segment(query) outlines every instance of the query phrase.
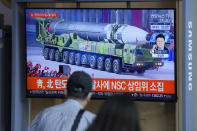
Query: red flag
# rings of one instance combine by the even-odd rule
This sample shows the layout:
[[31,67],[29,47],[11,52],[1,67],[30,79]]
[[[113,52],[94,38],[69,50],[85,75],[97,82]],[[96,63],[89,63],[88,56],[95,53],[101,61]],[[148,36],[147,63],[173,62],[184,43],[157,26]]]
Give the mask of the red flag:
[[47,70],[50,68],[46,66],[45,65],[44,69]]

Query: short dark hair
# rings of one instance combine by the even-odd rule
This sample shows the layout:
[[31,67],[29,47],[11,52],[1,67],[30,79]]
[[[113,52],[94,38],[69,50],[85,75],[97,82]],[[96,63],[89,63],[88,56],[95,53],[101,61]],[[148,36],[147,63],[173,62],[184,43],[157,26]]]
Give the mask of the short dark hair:
[[157,39],[158,38],[163,38],[165,41],[165,38],[163,34],[158,34],[156,37],[156,41]]
[[107,100],[102,106],[98,113],[96,118],[93,122],[91,126],[89,127],[87,131],[140,131],[139,121],[138,116],[137,108],[134,102],[133,103],[129,96],[113,96]]
[[91,91],[92,89],[92,83],[93,85],[92,79],[89,74],[86,73],[82,71],[76,71],[69,77],[67,85],[68,97],[74,97],[80,99],[85,99]]

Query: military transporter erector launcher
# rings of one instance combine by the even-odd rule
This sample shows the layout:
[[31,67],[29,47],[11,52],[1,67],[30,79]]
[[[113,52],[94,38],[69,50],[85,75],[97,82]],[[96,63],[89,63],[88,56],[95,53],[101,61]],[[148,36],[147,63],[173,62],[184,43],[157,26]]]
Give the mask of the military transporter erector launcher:
[[143,73],[149,69],[157,69],[164,65],[160,58],[152,58],[150,51],[151,47],[146,40],[147,32],[139,28],[130,25],[122,24],[107,24],[89,23],[65,22],[64,20],[38,19],[36,21],[36,41],[38,41],[42,44],[43,50],[43,55],[46,60],[50,60],[59,62],[63,61],[64,63],[73,65],[84,66],[100,70],[104,70],[108,72],[120,73],[123,71],[128,71],[132,73],[136,71],[139,73]]

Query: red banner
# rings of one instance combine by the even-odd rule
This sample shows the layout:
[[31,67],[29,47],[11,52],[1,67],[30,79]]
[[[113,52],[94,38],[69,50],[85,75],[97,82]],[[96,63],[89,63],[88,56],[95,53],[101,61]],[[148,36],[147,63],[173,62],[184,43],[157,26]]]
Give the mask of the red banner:
[[[148,80],[128,79],[104,79],[97,78],[93,79],[93,91],[110,92],[128,92],[147,93],[156,93],[171,94],[175,94],[175,81],[173,80]],[[64,90],[66,86],[68,78],[64,78],[46,77],[27,77],[27,89],[30,90]]]
[[58,13],[42,13],[34,12],[30,12],[29,15],[29,17],[58,17]]

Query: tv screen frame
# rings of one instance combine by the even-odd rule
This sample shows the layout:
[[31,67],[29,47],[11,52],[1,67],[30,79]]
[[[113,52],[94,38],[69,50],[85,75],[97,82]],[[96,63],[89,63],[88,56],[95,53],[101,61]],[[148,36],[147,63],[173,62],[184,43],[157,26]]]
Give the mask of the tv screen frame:
[[[112,95],[130,95],[133,100],[152,101],[156,101],[177,102],[177,73],[176,50],[177,46],[176,39],[176,8],[163,8],[165,9],[159,8],[127,8],[123,9],[115,8],[97,8],[99,9],[91,8],[45,8],[26,8],[25,11],[26,20],[25,22],[26,28],[26,32],[25,36],[26,40],[26,58],[28,57],[27,48],[27,43],[29,39],[28,36],[28,31],[36,27],[27,27],[27,24],[32,22],[31,19],[37,18],[41,16],[47,18],[50,16],[54,17],[59,17],[57,10],[87,10],[85,11],[95,10],[95,12],[101,10],[103,11],[103,17],[109,13],[108,11],[117,11],[115,10],[123,11],[127,10],[128,11],[137,11],[134,13],[139,13],[139,11],[144,10],[150,11],[153,10],[171,10],[175,13],[173,14],[174,20],[173,22],[174,26],[173,30],[174,40],[174,48],[173,46],[174,52],[173,51],[174,59],[173,57],[174,65],[174,77],[173,82],[167,83],[168,84],[173,83],[174,87],[173,94],[167,94],[155,92],[151,93],[139,92],[128,92],[128,90],[124,91],[125,90],[122,85],[129,85],[134,84],[132,85],[139,84],[144,84],[145,87],[151,83],[151,80],[141,79],[127,79],[129,80],[118,78],[119,77],[111,78],[97,78],[94,73],[89,74],[94,78],[94,82],[93,91],[96,87],[96,89],[93,93],[93,98],[98,99],[104,99]],[[46,98],[50,97],[55,98],[63,98],[64,96],[63,88],[60,90],[45,90],[46,86],[44,88],[35,90],[36,77],[32,77],[30,71],[34,72],[36,70],[37,73],[41,74],[44,69],[44,74],[41,75],[46,78],[40,79],[40,83],[41,82],[48,77],[54,82],[58,83],[58,81],[55,81],[56,77],[68,77],[66,78],[61,78],[63,84],[63,80],[65,80],[63,85],[65,89],[67,78],[69,77],[71,70],[69,65],[74,63],[66,64],[62,63],[59,66],[59,71],[53,71],[51,74],[49,70],[50,67],[46,66],[41,71],[42,65],[26,59],[27,67],[28,67],[26,71],[27,79],[26,93],[26,97],[30,97],[32,98],[37,97]],[[135,38],[135,36],[131,39],[127,37],[122,36],[122,42],[118,38],[118,34],[113,36],[114,40],[110,42],[111,34],[106,31],[106,36],[100,34],[99,38],[96,38],[90,34],[85,34],[85,35],[78,33],[76,37],[80,41],[81,39],[87,42],[93,41],[100,42],[100,41],[108,43],[112,43],[117,42],[120,46],[128,41],[131,43],[135,41],[138,45],[136,46],[145,46],[143,38]],[[95,84],[112,85],[110,84],[116,85],[118,91],[121,87],[123,92],[106,92],[108,87],[109,86],[104,86],[102,90],[97,88]],[[62,33],[60,27],[59,32],[55,30],[55,25],[56,27],[58,22],[54,21],[46,28],[51,34],[56,31],[56,35],[60,35],[64,33],[69,33],[65,32]],[[115,24],[114,22],[109,23],[109,15],[108,18],[106,17],[101,20],[104,24],[104,26],[99,24],[98,28],[106,29],[106,25],[110,25],[108,28],[112,28],[111,25],[120,24],[117,22],[119,19],[118,17]],[[152,45],[155,41],[154,40],[159,33],[157,32],[152,34],[149,39],[149,43],[152,42]],[[126,69],[125,74],[128,74],[138,76],[143,75],[143,71],[137,73],[139,74],[128,72]],[[160,15],[157,16],[156,12],[155,15],[151,15],[154,23],[154,18],[170,17],[168,15],[164,16]],[[169,28],[169,26],[159,26],[155,25],[150,28]],[[64,28],[67,29],[72,28],[72,24],[76,24],[74,19],[74,22],[69,22],[70,25]],[[154,64],[161,64],[156,67],[159,71],[162,64],[163,60],[162,61]],[[162,53],[160,54],[153,53],[152,56],[157,57],[161,56]],[[61,72],[68,72],[62,76],[58,76],[61,69]],[[38,10],[53,10],[49,13],[42,11],[38,12]],[[80,50],[86,50],[86,46],[81,45]],[[79,26],[78,30],[82,27],[84,23],[77,23]],[[136,32],[143,34],[143,30],[138,30],[136,27]],[[122,30],[127,27],[125,24],[121,24]],[[114,69],[110,69],[110,74],[116,75],[117,72],[111,73]],[[93,25],[87,25],[93,27],[100,23],[95,24],[93,21]],[[59,22],[59,27],[63,24],[66,24],[63,22]],[[41,38],[36,37],[37,41],[42,41]],[[143,66],[143,63],[138,62],[139,66]],[[154,58],[156,59],[167,59],[165,58]],[[160,83],[166,80],[159,80]],[[96,71],[93,67],[89,68]],[[135,23],[135,26],[138,26],[138,23]],[[68,37],[63,35],[64,39]],[[29,76],[31,76],[31,83],[29,78]],[[27,12],[31,10],[35,12]],[[114,29],[118,32],[119,26],[118,29]],[[83,67],[83,70],[88,68]],[[134,17],[136,15],[130,14]],[[162,32],[163,36],[166,34]],[[164,37],[166,38],[169,36],[167,35]],[[118,46],[117,46],[117,48],[123,48]],[[68,19],[71,16],[67,16]],[[87,36],[90,39],[86,39]],[[113,47],[113,44],[109,45]],[[80,18],[76,20],[79,21]],[[48,40],[46,38],[45,42]],[[33,41],[29,43],[34,43]],[[35,21],[32,23],[35,24]],[[93,30],[94,28],[89,29]],[[84,30],[84,28],[80,30]],[[127,32],[131,30],[129,30],[129,28]],[[120,29],[119,35],[121,31]],[[58,39],[62,37],[58,37]],[[69,12],[73,13],[72,11]],[[110,59],[107,60],[111,61]],[[29,89],[27,88],[32,87]],[[135,35],[135,33],[132,34]],[[126,30],[124,33],[125,34]],[[71,33],[73,32],[68,32]],[[104,71],[99,71],[102,72]]]

